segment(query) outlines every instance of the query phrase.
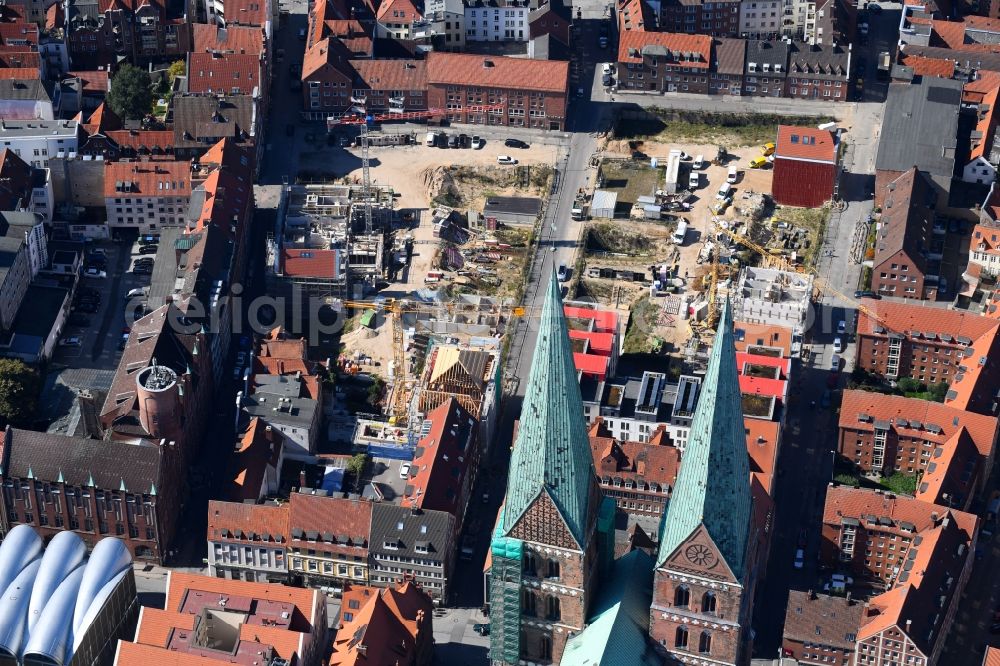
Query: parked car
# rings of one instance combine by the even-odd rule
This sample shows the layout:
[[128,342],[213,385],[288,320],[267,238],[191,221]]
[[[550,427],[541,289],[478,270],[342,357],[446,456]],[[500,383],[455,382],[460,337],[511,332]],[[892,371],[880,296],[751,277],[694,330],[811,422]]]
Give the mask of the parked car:
[[608,74],[612,74],[613,72],[613,68],[611,64],[609,63],[603,63],[602,68],[602,73],[607,75]]
[[766,142],[761,148],[761,154],[766,157],[774,154],[776,148],[774,142]]
[[610,87],[613,82],[612,76],[609,74],[603,74],[602,79],[602,85],[606,87]]
[[505,155],[499,155],[497,158],[497,163],[501,165],[514,165],[519,164],[517,160],[509,156]]
[[804,549],[798,548],[795,553],[794,566],[795,569],[802,569],[804,566]]
[[472,142],[471,147],[476,150],[481,149],[486,143],[478,136],[472,136]]
[[846,330],[846,320],[840,320],[838,323],[837,330],[838,334],[842,334],[841,335],[845,334]]
[[80,346],[82,342],[81,338],[77,336],[72,336],[64,338],[59,341],[59,346],[64,347],[73,347]]
[[133,267],[132,272],[135,274],[152,274],[152,265],[137,265]]
[[400,470],[399,474],[401,479],[408,479],[411,467],[411,463],[405,462],[400,466]]
[[142,297],[146,295],[146,291],[145,288],[133,288],[126,294],[126,298]]
[[510,138],[504,141],[505,148],[506,147],[516,148],[521,149],[526,149],[530,147],[530,144],[518,139]]
[[126,348],[129,337],[129,333],[123,333],[120,340],[118,348],[121,351]]
[[458,140],[459,148],[468,148],[470,145],[470,137],[463,133],[458,135]]
[[90,278],[96,278],[103,279],[107,277],[107,273],[105,271],[96,269],[98,268],[91,268],[85,269],[84,276]]
[[832,356],[831,362],[830,369],[835,371],[839,371],[841,362],[841,358],[837,353]]
[[450,135],[447,140],[447,147],[452,149],[459,148],[458,137],[455,135]]
[[138,254],[142,255],[151,254],[155,254],[158,250],[158,245],[154,244],[140,246],[138,250]]
[[236,365],[241,366],[245,365],[247,360],[246,356],[246,352],[242,351],[239,351],[236,356]]
[[843,345],[842,338],[836,337],[833,342],[833,347],[835,351],[839,353],[843,351]]
[[557,274],[557,278],[560,282],[565,281],[568,277],[568,270],[566,264],[562,263],[558,266]]

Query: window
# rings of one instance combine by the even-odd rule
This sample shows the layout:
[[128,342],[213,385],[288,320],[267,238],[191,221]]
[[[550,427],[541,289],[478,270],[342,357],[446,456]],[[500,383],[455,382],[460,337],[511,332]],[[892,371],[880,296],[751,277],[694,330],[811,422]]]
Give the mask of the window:
[[546,617],[550,620],[561,620],[560,602],[559,598],[556,596],[549,596],[546,600]]
[[713,592],[708,591],[703,594],[701,611],[704,613],[716,613],[716,598]]
[[680,626],[676,628],[675,637],[675,647],[679,648],[686,649],[688,645],[688,631],[686,627]]
[[684,586],[679,586],[675,591],[674,605],[678,607],[684,608],[688,607],[690,599],[690,592],[688,587]]
[[711,650],[711,634],[706,631],[701,633],[699,640],[699,652],[703,654],[708,654]]
[[560,563],[556,560],[548,560],[548,571],[547,578],[560,578]]

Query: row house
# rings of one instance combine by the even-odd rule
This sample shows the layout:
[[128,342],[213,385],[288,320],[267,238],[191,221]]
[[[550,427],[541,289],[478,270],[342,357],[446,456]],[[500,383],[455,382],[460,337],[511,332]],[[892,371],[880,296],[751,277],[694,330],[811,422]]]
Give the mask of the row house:
[[353,60],[349,62],[354,77],[347,92],[350,97],[365,99],[366,111],[378,113],[422,111],[427,110],[427,71],[425,62],[418,60]]
[[28,524],[47,540],[60,531],[75,531],[90,549],[105,536],[113,535],[122,540],[134,559],[163,564],[176,529],[184,471],[173,441],[138,438],[126,441],[90,439],[16,429],[7,426],[0,447],[0,480],[3,508],[0,518],[0,533],[6,534],[17,524]]
[[783,16],[783,0],[744,0],[740,2],[739,21],[739,30],[737,34],[741,37],[747,39],[776,39],[782,34]]
[[[0,331],[6,332],[11,330],[34,277],[32,256],[39,245],[44,249],[44,227],[33,214],[0,212],[0,281]],[[33,230],[41,225],[40,240]]]
[[620,35],[618,55],[618,88],[662,92],[688,92],[698,94],[707,94],[709,90],[708,78],[711,62],[712,38],[705,35],[690,35],[667,33],[630,31]]
[[903,377],[910,377],[924,383],[947,383],[950,387],[944,403],[960,409],[994,415],[997,411],[995,387],[1000,385],[1000,364],[997,360],[1000,322],[968,311],[948,310],[911,303],[864,300],[866,312],[859,314],[856,342],[856,367],[894,380]]
[[288,544],[289,574],[293,582],[339,594],[349,585],[367,585],[370,579],[369,544],[372,529],[373,503],[355,496],[349,497],[328,496],[327,491],[301,488],[291,494],[288,501],[290,538]]
[[784,95],[786,77],[791,45],[783,41],[766,41],[752,40],[747,43],[746,62],[742,92],[743,96],[774,97],[780,97]]
[[278,11],[278,3],[273,0],[196,0],[193,4],[194,11],[198,18],[198,23],[209,23],[225,28],[233,26],[242,26],[261,28],[270,36],[277,25]]
[[[886,589],[865,602],[857,630],[844,638],[855,638],[853,663],[866,666],[891,666],[903,663],[924,666],[939,663],[965,587],[971,573],[978,534],[978,518],[974,515],[908,497],[899,497],[879,491],[831,486],[826,495],[821,546],[821,563],[826,566],[846,568]],[[817,655],[816,638],[810,646],[811,655]],[[842,647],[829,645],[823,640],[821,648]],[[818,663],[813,659],[804,663]]]
[[190,163],[185,161],[152,161],[148,162],[106,162],[104,169],[104,193],[107,215],[107,222],[110,227],[138,229],[142,233],[154,232],[165,226],[183,226],[192,190]]
[[433,660],[433,604],[431,598],[415,583],[407,581],[382,589],[360,586],[355,586],[345,591],[342,599],[340,621],[329,662],[330,666],[360,666],[364,664],[405,664],[409,666],[430,666]]
[[442,109],[446,119],[451,122],[563,130],[568,100],[569,66],[567,62],[530,60],[509,57],[433,52],[427,57],[428,109]]
[[438,603],[443,603],[449,593],[449,580],[453,569],[457,545],[453,540],[456,533],[454,516],[446,512],[413,508],[384,503],[375,503],[372,508],[370,547],[370,584],[377,587],[387,587],[398,584],[404,580],[415,580]]
[[734,36],[740,34],[741,14],[741,0],[724,0],[713,2],[699,2],[695,0],[667,0],[660,3],[659,22],[661,29],[671,32],[715,36]]
[[466,0],[465,5],[464,21],[466,30],[465,36],[466,42],[526,42],[529,38],[529,15],[533,9],[537,7],[537,3],[530,0]]
[[413,40],[413,24],[421,21],[423,17],[421,10],[410,0],[387,0],[379,4],[376,16],[376,36],[380,38],[387,38],[397,40]]
[[261,112],[261,97],[252,95],[208,94],[175,94],[172,98],[167,120],[172,125],[173,141],[173,153],[177,159],[198,161],[211,147],[227,139],[237,144],[251,155],[255,175],[261,163],[265,143],[262,139],[263,123]]
[[352,81],[351,54],[336,37],[326,37],[309,47],[305,52],[301,74],[303,103],[303,115],[310,120],[325,120],[329,115],[338,115],[348,113],[352,105]]
[[77,151],[82,137],[82,129],[77,121],[57,120],[6,120],[0,121],[0,149],[9,149],[19,156],[23,161],[37,168],[47,168],[50,157],[56,157],[61,153],[65,155]]
[[165,6],[156,1],[118,0],[106,4],[97,0],[71,0],[67,5],[64,27],[72,60],[76,67],[93,68],[112,65],[120,56],[132,62],[144,62],[183,55],[190,50],[190,42],[183,18],[169,16]]
[[276,502],[259,504],[210,500],[208,507],[208,575],[229,580],[243,580],[251,582],[284,583],[288,581],[287,554],[289,534],[289,504]]
[[786,83],[787,87],[786,96],[793,99],[821,99],[827,101],[847,101],[850,82],[849,72],[850,68],[851,46],[845,49],[833,44],[828,45],[793,43],[790,51]]
[[782,634],[782,656],[794,658],[797,664],[809,666],[820,666],[824,664],[834,664],[840,666],[850,666],[853,661],[864,603],[849,596],[843,597],[791,589],[789,594]]
[[979,219],[972,231],[969,242],[968,264],[963,278],[971,282],[977,282],[980,276],[997,276],[1000,272],[1000,189],[995,183],[990,186],[989,192],[980,209]]
[[741,95],[746,59],[746,41],[741,39],[721,37],[713,39],[712,48],[712,65],[709,76],[709,94],[722,94]]
[[871,289],[883,295],[920,300],[936,300],[939,293],[940,262],[943,257],[944,224],[935,224],[934,208],[936,195],[924,175],[915,166],[888,183],[883,198],[883,211],[878,223],[871,278]]
[[247,53],[232,53],[219,51],[193,52],[188,54],[187,71],[187,92],[194,94],[217,94],[258,96],[265,97],[264,91],[268,86],[262,86],[263,60],[261,54]]
[[590,427],[590,443],[598,482],[604,495],[613,499],[620,512],[630,515],[659,518],[663,513],[671,491],[676,481],[681,461],[681,451],[673,445],[662,426],[658,428],[648,442],[622,441],[612,438],[599,417]]
[[[844,391],[839,424],[838,453],[864,473],[888,475],[897,472],[910,476],[917,475],[923,477],[918,489],[918,496],[928,493],[943,493],[948,495],[953,506],[963,508],[967,506],[988,474],[994,455],[998,429],[997,417],[972,413],[943,404],[919,399],[885,395],[857,390]],[[942,490],[937,487],[938,482],[949,487]]]
[[996,180],[997,167],[1000,162],[1000,145],[996,131],[1000,116],[997,109],[997,105],[1000,89],[993,87],[983,95],[975,109],[977,125],[970,135],[970,153],[962,171],[962,180],[969,183],[991,184]]

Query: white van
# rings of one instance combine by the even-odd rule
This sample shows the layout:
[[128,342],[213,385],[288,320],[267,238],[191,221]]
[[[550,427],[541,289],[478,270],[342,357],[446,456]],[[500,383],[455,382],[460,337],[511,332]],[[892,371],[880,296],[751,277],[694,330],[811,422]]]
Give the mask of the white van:
[[700,185],[700,173],[697,171],[692,169],[689,175],[689,189],[693,190],[697,189]]
[[728,171],[727,178],[727,183],[732,184],[736,184],[738,177],[738,168],[735,166],[731,166]]
[[704,156],[700,154],[696,156],[694,161],[691,167],[696,170],[701,170],[704,166]]
[[427,132],[425,139],[425,145],[429,147],[435,146],[436,140],[436,132]]
[[672,237],[673,242],[678,245],[683,245],[684,241],[685,241],[688,227],[688,223],[686,219],[681,219]]
[[725,182],[720,188],[716,196],[717,199],[723,200],[727,199],[731,196],[732,186],[729,182]]

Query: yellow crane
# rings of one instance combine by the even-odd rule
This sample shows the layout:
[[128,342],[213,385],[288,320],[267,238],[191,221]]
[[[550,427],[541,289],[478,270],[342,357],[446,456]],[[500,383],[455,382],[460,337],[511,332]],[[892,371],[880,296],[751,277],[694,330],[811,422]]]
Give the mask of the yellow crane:
[[[862,304],[852,297],[845,294],[833,286],[812,268],[805,268],[807,272],[813,276],[815,284],[819,290],[835,296],[854,306],[859,311],[889,331],[894,330],[870,308]],[[782,256],[773,254],[768,250],[745,236],[737,233],[717,223],[716,228],[737,243],[743,244],[759,254],[765,262],[774,262],[781,269],[794,272],[801,272],[799,267],[793,265]]]

